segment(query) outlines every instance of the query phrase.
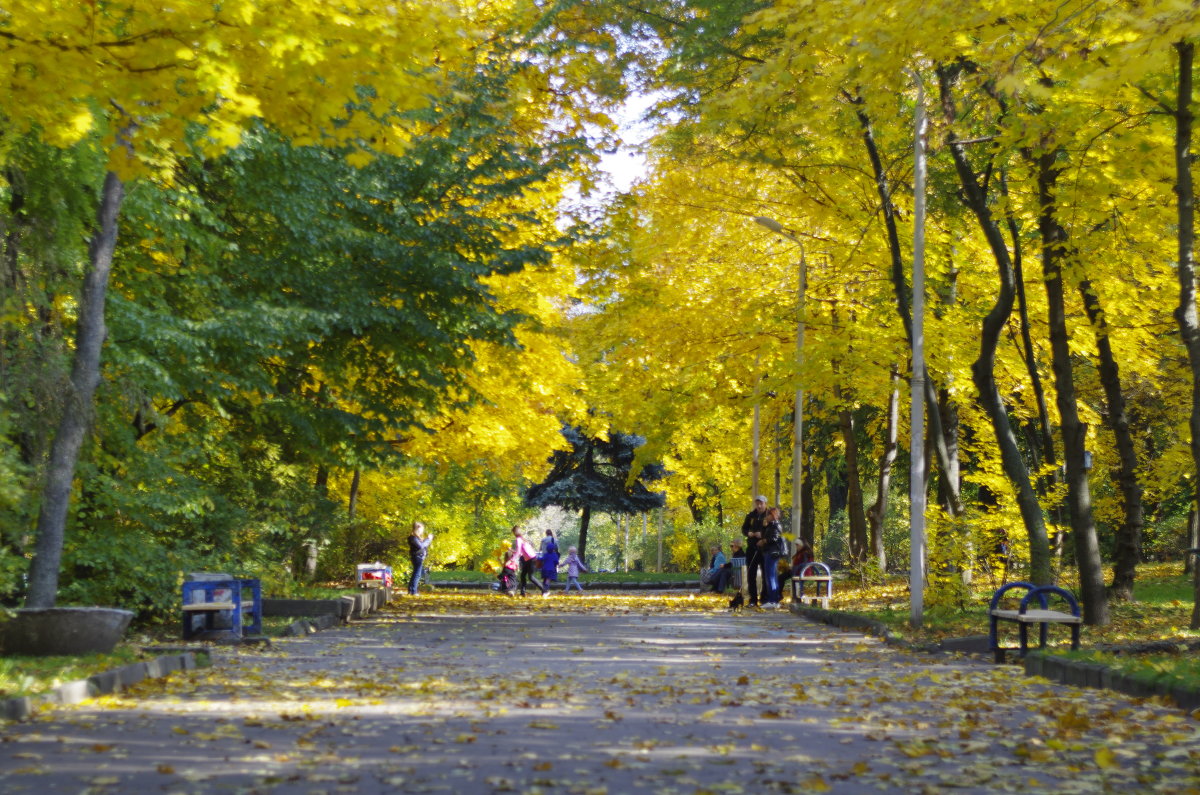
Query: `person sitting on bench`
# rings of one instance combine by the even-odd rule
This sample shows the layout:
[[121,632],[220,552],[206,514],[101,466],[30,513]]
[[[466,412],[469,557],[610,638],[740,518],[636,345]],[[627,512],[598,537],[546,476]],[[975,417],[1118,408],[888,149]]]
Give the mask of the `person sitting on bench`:
[[718,544],[711,548],[710,568],[705,572],[707,576],[705,583],[710,586],[712,591],[716,593],[723,593],[728,585],[731,571],[730,565],[726,560]]

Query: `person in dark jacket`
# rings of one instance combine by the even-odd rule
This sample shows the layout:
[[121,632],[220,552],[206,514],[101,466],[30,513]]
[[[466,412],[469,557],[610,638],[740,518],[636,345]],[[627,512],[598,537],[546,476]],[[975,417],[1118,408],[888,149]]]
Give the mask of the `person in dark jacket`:
[[758,542],[764,575],[762,607],[770,609],[778,608],[781,600],[781,591],[778,581],[778,563],[783,551],[783,541],[781,521],[782,512],[779,507],[771,507],[767,513],[767,518],[762,527],[761,537]]
[[425,538],[423,522],[414,522],[412,532],[408,538],[410,558],[412,563],[412,573],[409,580],[408,593],[412,595],[416,595],[423,570],[428,549],[433,539],[433,534]]
[[[760,601],[758,574],[763,565],[763,558],[759,542],[762,538],[764,525],[767,520],[767,499],[762,495],[755,497],[753,510],[748,513],[744,519],[741,531],[746,540],[744,545],[746,557],[745,572],[747,579],[749,602],[750,606],[757,606]],[[768,602],[767,579],[764,571],[761,602]]]

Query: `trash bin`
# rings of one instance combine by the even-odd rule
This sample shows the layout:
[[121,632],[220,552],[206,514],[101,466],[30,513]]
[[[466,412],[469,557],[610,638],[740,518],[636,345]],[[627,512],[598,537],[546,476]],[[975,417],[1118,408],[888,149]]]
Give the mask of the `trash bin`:
[[731,568],[730,587],[737,591],[745,593],[745,569],[746,561],[745,557],[740,556],[731,558]]
[[367,588],[380,587],[391,588],[393,584],[393,571],[391,567],[377,561],[373,563],[358,564],[356,568],[356,580],[360,587]]

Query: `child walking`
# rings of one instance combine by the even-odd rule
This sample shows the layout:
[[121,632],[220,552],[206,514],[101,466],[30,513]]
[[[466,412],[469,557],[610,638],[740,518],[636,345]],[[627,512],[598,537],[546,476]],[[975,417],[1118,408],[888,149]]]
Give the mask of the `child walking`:
[[580,571],[587,572],[589,571],[578,554],[576,547],[572,546],[568,548],[568,553],[566,558],[562,563],[560,567],[566,567],[567,571],[568,581],[563,591],[568,592],[573,584],[577,590],[582,593],[582,588],[579,582],[579,575]]

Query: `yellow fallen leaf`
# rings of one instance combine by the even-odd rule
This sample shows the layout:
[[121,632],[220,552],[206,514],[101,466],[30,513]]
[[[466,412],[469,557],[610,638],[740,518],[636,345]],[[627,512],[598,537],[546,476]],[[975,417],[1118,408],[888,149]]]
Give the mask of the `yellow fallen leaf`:
[[1105,769],[1110,769],[1119,767],[1119,763],[1111,750],[1106,747],[1102,747],[1095,752],[1094,759],[1098,767]]

